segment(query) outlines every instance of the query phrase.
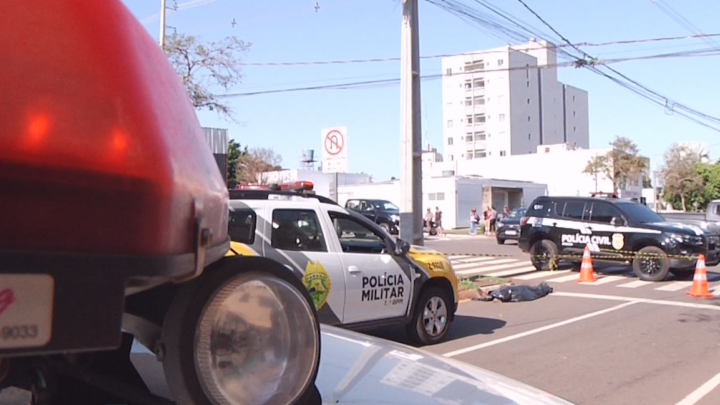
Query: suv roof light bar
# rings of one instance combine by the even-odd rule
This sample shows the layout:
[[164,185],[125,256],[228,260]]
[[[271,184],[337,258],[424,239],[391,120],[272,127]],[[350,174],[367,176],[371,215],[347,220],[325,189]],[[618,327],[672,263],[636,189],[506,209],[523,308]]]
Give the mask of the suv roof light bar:
[[269,199],[269,195],[279,195],[300,197],[307,198],[314,198],[318,200],[322,203],[336,205],[338,205],[338,203],[329,198],[312,193],[312,194],[304,192],[288,190],[275,190],[265,189],[243,190],[236,190],[229,190],[229,194],[230,200],[249,199]]

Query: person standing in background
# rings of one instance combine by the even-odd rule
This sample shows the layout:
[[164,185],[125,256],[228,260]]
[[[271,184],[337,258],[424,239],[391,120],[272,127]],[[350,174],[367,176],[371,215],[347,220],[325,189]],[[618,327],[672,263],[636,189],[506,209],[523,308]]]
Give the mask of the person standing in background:
[[480,218],[475,208],[472,208],[470,214],[470,234],[472,235],[476,235],[477,231],[477,227],[480,221]]
[[494,207],[491,207],[490,212],[489,218],[489,222],[490,232],[493,233],[495,232],[495,225],[497,220],[497,216],[498,214]]
[[444,231],[442,225],[442,213],[437,206],[436,208],[435,206],[435,216],[434,221],[435,219],[435,225],[437,232],[438,237],[443,237],[445,236]]
[[491,207],[487,206],[485,211],[484,212],[483,221],[484,219],[484,234],[489,236],[490,232],[490,208]]

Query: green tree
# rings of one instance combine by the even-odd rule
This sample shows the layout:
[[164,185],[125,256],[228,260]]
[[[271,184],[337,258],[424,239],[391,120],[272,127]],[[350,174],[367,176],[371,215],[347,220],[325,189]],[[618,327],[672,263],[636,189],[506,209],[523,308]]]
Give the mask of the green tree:
[[608,154],[605,168],[605,174],[613,183],[615,188],[615,192],[633,186],[640,186],[636,180],[642,175],[644,178],[648,178],[648,161],[639,155],[639,150],[636,144],[628,138],[617,136],[615,140],[611,143],[612,149]]
[[596,155],[591,158],[582,172],[590,175],[594,177],[595,183],[595,192],[598,193],[598,178],[600,174],[605,172],[608,164],[608,157],[604,155]]
[[693,148],[687,145],[677,144],[673,144],[666,152],[664,158],[665,162],[661,172],[661,177],[663,181],[663,196],[665,200],[671,202],[673,206],[681,209],[687,211],[688,202],[693,203],[688,199],[694,199],[700,203],[699,199],[702,197],[705,181],[702,174],[704,170],[701,166],[706,165],[705,160],[708,156],[705,152]]
[[230,139],[228,147],[228,187],[233,188],[237,185],[238,181],[237,176],[237,171],[239,162],[242,156],[248,155],[248,147],[241,148],[240,144],[234,140]]
[[281,164],[282,160],[281,156],[275,153],[272,149],[266,148],[252,148],[239,157],[236,174],[237,182],[257,184],[267,184],[267,179],[266,172],[282,170]]
[[234,113],[227,102],[212,92],[220,88],[227,90],[242,82],[242,72],[240,68],[240,56],[248,50],[251,45],[233,36],[214,42],[202,43],[196,36],[175,33],[165,38],[164,50],[175,70],[179,75],[195,108],[200,110],[206,108],[211,111],[215,111],[221,116],[235,122]]

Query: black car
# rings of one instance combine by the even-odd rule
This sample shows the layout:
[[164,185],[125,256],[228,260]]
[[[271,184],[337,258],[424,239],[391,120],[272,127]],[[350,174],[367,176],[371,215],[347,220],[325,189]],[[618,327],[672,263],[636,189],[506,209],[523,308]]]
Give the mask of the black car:
[[[666,279],[669,272],[678,275],[686,275],[694,271],[698,254],[705,255],[707,266],[713,266],[720,263],[720,246],[716,237],[698,227],[668,222],[662,217],[644,205],[633,201],[608,198],[562,197],[543,196],[534,200],[521,220],[519,246],[522,251],[531,253],[532,264],[539,270],[549,270],[552,259],[548,258],[557,255],[581,255],[587,245],[593,256],[602,261],[631,262],[634,272],[640,279],[648,281],[660,281]],[[580,257],[570,260],[576,266],[580,265]],[[645,254],[645,257],[632,257],[636,253]]]
[[351,199],[346,202],[345,208],[355,211],[363,215],[377,224],[393,235],[399,234],[399,208],[390,201],[377,199]]
[[498,244],[504,244],[506,240],[518,240],[520,233],[520,221],[526,211],[526,208],[522,207],[511,210],[508,215],[499,219],[496,225],[496,239]]

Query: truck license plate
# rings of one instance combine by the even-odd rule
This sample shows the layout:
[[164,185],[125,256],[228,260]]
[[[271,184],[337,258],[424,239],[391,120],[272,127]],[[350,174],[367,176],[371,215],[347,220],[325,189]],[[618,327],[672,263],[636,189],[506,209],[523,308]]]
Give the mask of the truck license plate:
[[0,349],[10,349],[26,347],[34,347],[46,345],[50,341],[52,330],[52,322],[54,295],[54,280],[50,275],[36,274],[0,274]]
[[516,231],[512,230],[509,230],[505,232],[507,233],[505,234],[510,235],[516,235]]

